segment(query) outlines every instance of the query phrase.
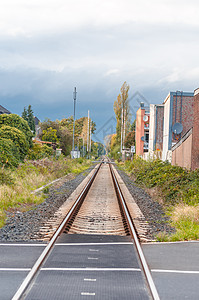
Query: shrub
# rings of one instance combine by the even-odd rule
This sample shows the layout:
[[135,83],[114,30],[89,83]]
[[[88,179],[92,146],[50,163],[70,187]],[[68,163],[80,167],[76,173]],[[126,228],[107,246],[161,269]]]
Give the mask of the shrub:
[[28,152],[27,159],[32,160],[38,160],[43,158],[50,157],[53,155],[53,149],[50,147],[46,145],[37,144],[33,144],[33,146]]
[[45,141],[54,142],[58,142],[57,131],[58,130],[51,128],[53,127],[50,127],[45,130],[43,130],[42,140]]
[[9,139],[14,143],[17,148],[19,152],[20,159],[23,160],[28,151],[29,146],[25,136],[19,129],[13,127],[7,126],[6,127],[5,125],[0,127],[0,134],[1,138]]
[[189,171],[178,166],[173,166],[167,162],[162,162],[161,160],[145,161],[138,157],[131,162],[125,162],[125,170],[133,174],[137,183],[144,185],[149,188],[156,187],[161,192],[165,204],[173,204],[181,202],[193,205],[199,203],[199,170],[193,171]]
[[29,147],[32,147],[32,136],[33,136],[31,131],[28,125],[28,122],[24,120],[24,119],[19,116],[15,114],[1,114],[0,117],[0,127],[7,125],[11,127],[17,128],[18,130],[22,131],[25,136],[27,141],[29,145]]
[[18,150],[14,143],[11,140],[3,138],[0,138],[0,166],[9,167],[17,167],[20,161],[19,151]]

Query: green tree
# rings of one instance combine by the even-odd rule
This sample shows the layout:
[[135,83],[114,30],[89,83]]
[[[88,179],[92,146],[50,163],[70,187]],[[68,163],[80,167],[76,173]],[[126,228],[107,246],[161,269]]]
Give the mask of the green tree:
[[118,146],[122,138],[122,145],[124,145],[125,138],[130,128],[130,110],[128,98],[129,86],[125,81],[120,90],[120,94],[118,95],[117,99],[114,103],[114,110],[116,117],[117,122],[116,129],[117,136],[116,138]]
[[69,131],[66,127],[61,127],[60,133],[59,145],[62,150],[62,153],[67,156],[68,154],[69,156],[71,149],[72,151],[72,136]]
[[40,135],[40,137],[43,141],[44,138],[43,137],[44,133],[47,129],[52,128],[55,130],[56,130],[56,135],[59,141],[59,145],[62,150],[62,153],[65,155],[69,155],[72,148],[72,135],[69,130],[66,126],[62,126],[63,123],[62,122],[57,120],[55,121],[51,121],[50,119],[46,119],[45,121],[40,124],[40,125],[42,132]]
[[131,131],[135,132],[136,128],[136,118],[131,125]]
[[[88,119],[87,117],[83,117],[79,119],[76,119],[75,122],[75,136],[77,137],[82,136],[83,131],[84,133],[84,135],[87,131],[85,130],[87,129]],[[66,127],[67,127],[71,134],[73,134],[73,116],[71,116],[71,117],[63,119],[60,122],[61,126]],[[91,131],[93,135],[96,129],[96,123],[93,121],[91,121]]]
[[22,113],[22,118],[28,122],[28,115],[26,107],[24,107],[24,111]]
[[19,151],[18,150],[16,146],[13,142],[12,140],[5,138],[0,138],[0,166],[3,167],[16,167],[19,165],[20,161]]
[[[18,129],[10,126],[5,125],[0,127],[0,134],[1,138],[8,139],[9,139],[14,143],[16,147],[19,152],[20,159],[23,160],[28,152],[29,146],[24,133]],[[17,158],[18,154],[16,151],[16,156]]]
[[57,136],[57,130],[52,128],[53,127],[50,127],[45,130],[43,130],[42,140],[45,141],[54,142],[58,142],[59,140]]
[[124,144],[126,148],[130,148],[131,146],[135,146],[135,132],[132,131],[128,133],[125,139]]
[[19,129],[23,134],[25,134],[26,139],[29,145],[29,147],[32,147],[32,138],[33,136],[29,126],[28,127],[28,122],[24,120],[24,119],[19,116],[15,114],[4,114],[0,115],[0,128],[5,125]]
[[32,132],[35,134],[35,122],[33,112],[30,104],[28,107],[27,113],[28,123],[28,124]]
[[[56,121],[52,121],[49,119],[47,119],[43,122],[40,125],[42,132],[39,137],[43,140],[47,138],[45,137],[44,139],[44,133],[47,129],[51,127],[57,131],[56,134],[59,141],[59,145],[61,148],[64,155],[69,155],[71,150],[72,150],[72,146],[73,124],[73,116],[70,116],[72,117],[62,119],[61,121],[57,120]],[[75,123],[75,145],[79,145],[79,148],[82,148],[83,144],[83,137],[84,139],[84,145],[86,148],[87,136],[87,129],[88,119],[87,117],[83,117],[81,118],[76,120]],[[96,126],[95,122],[91,121],[91,130],[92,134],[96,131]]]

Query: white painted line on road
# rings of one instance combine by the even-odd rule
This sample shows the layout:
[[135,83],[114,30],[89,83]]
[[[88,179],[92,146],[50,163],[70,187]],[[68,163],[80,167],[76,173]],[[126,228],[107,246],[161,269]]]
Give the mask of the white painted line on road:
[[41,271],[122,271],[141,272],[141,269],[135,268],[41,268]]
[[151,272],[164,273],[174,273],[189,274],[199,274],[199,271],[190,271],[176,270],[168,270],[156,269],[152,269]]
[[153,241],[155,242],[151,241],[153,242],[142,243],[142,245],[158,245],[173,244],[181,244],[186,243],[184,244],[195,243],[199,243],[199,241],[195,240],[190,240],[188,241],[183,241],[167,242],[161,242]]
[[98,260],[98,258],[90,257],[87,258],[90,260]]
[[55,246],[83,246],[98,245],[133,245],[133,242],[117,242],[119,243],[115,242],[108,242],[106,243],[69,243],[71,244],[67,243],[56,243]]
[[84,296],[95,296],[95,293],[83,292],[81,292],[81,295]]
[[12,246],[17,247],[46,247],[47,244],[0,244],[0,246],[9,246],[14,247]]
[[97,279],[85,278],[84,277],[84,281],[91,281],[95,282],[96,280]]
[[90,252],[99,252],[99,250],[97,249],[89,249]]
[[32,269],[30,268],[0,268],[0,271],[22,271],[22,272],[26,271],[30,271]]

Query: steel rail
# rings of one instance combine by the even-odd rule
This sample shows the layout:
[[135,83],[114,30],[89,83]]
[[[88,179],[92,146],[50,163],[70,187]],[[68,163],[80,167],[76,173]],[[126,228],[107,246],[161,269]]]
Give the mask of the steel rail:
[[28,274],[15,294],[12,299],[13,300],[17,300],[22,299],[24,298],[21,298],[36,274],[52,248],[54,245],[57,239],[74,213],[77,207],[81,201],[83,201],[87,193],[97,174],[102,164],[102,161],[92,176],[78,197],[68,213],[54,234],[48,245],[46,247],[37,260],[31,270]]
[[140,244],[137,235],[134,225],[129,212],[124,198],[120,187],[118,183],[117,179],[115,175],[112,167],[111,164],[109,164],[113,180],[118,196],[122,205],[123,210],[132,236],[134,241],[135,246],[144,272],[149,288],[152,296],[154,300],[160,300],[158,293],[156,288],[150,271],[143,252]]

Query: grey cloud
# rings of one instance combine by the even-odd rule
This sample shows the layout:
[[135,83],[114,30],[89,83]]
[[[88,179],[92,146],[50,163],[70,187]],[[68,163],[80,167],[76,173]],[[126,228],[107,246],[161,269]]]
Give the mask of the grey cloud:
[[[197,74],[190,79],[185,76],[187,70],[191,71],[195,67],[198,56],[199,44],[197,27],[181,25],[155,25],[136,23],[131,23],[127,26],[117,26],[105,28],[84,27],[77,31],[65,31],[27,38],[19,37],[5,39],[0,38],[1,47],[0,52],[0,104],[15,112],[20,114],[24,106],[30,104],[41,119],[48,117],[54,119],[73,114],[72,98],[73,86],[77,86],[78,95],[77,102],[77,113],[79,117],[86,114],[90,108],[92,117],[100,128],[110,117],[114,116],[113,103],[119,92],[122,84],[125,80],[131,85],[130,93],[132,94],[137,91],[141,92],[151,103],[161,103],[170,90],[184,90],[191,91],[197,87],[198,81]],[[167,80],[176,68],[180,77],[173,81]],[[110,71],[115,69],[119,71],[116,73]]]

